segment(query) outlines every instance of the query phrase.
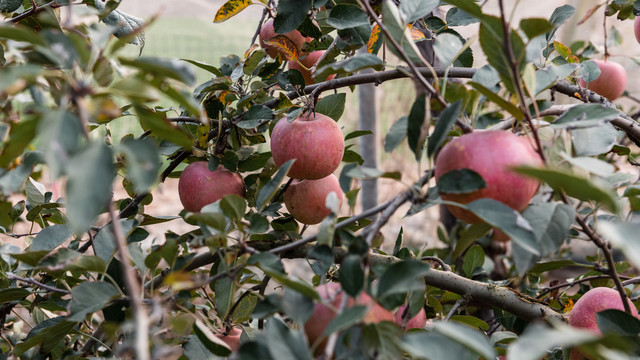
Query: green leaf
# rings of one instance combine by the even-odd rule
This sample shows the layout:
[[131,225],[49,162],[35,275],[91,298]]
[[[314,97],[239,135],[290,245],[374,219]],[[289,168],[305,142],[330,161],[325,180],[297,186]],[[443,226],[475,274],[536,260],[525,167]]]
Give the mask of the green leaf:
[[294,330],[290,328],[280,319],[276,317],[271,317],[267,323],[265,329],[266,342],[269,349],[269,352],[274,359],[308,360],[312,359],[302,332],[299,330]]
[[524,118],[524,115],[520,109],[491,90],[483,85],[479,83],[473,81],[468,83],[475,89],[490,100],[495,103],[515,117],[516,119],[521,120]]
[[455,6],[466,12],[466,13],[479,19],[483,19],[484,15],[480,6],[474,2],[471,2],[467,0],[445,0],[444,2]]
[[326,20],[327,24],[339,30],[354,28],[364,25],[369,25],[369,18],[358,6],[347,4],[337,4],[331,9],[329,16]]
[[310,9],[312,4],[312,0],[279,0],[277,7],[277,14],[274,20],[274,28],[276,33],[281,34],[285,34],[294,30],[302,23],[307,14]]
[[[514,92],[514,79],[508,53],[505,49],[505,36],[502,22],[500,18],[491,16],[484,16],[480,28],[479,37],[481,46],[487,58],[488,63],[496,69],[500,76],[505,86],[509,91]],[[510,30],[510,34],[511,46],[515,59],[520,59],[524,58],[526,49],[523,41],[517,32]],[[526,63],[525,61],[521,61],[518,70],[520,72]]]
[[111,149],[100,141],[91,142],[79,153],[71,158],[68,163],[67,174],[69,175],[66,188],[67,194],[66,204],[67,216],[72,227],[77,232],[82,232],[89,228],[107,205],[112,196],[112,182],[115,177],[115,167],[113,161]]
[[24,341],[17,344],[13,350],[12,355],[19,356],[29,349],[41,344],[40,353],[49,353],[60,344],[72,329],[76,326],[76,322],[66,321],[64,317],[61,316],[48,319],[37,325],[31,330]]
[[451,320],[459,323],[467,325],[473,328],[480,329],[485,331],[489,330],[489,325],[484,321],[476,317],[468,315],[451,315]]
[[463,265],[463,269],[467,277],[471,278],[474,274],[475,270],[482,267],[484,263],[485,259],[485,255],[483,250],[481,246],[475,245],[468,250],[465,255]]
[[199,359],[212,359],[214,355],[210,352],[206,346],[202,343],[197,335],[190,335],[187,341],[182,344],[184,358],[185,357],[190,360]]
[[480,174],[470,169],[466,169],[453,170],[444,174],[438,179],[437,186],[439,192],[445,194],[467,194],[485,188],[487,186],[485,181]]
[[357,130],[350,133],[345,136],[345,141],[355,138],[356,138],[368,135],[372,135],[374,134],[373,131],[367,130]]
[[1,0],[0,3],[0,12],[6,13],[10,13],[15,11],[16,10],[22,5],[23,1],[24,0]]
[[489,224],[499,228],[512,239],[512,241],[533,254],[539,255],[538,246],[531,225],[519,213],[503,203],[487,198],[483,198],[474,201],[466,205],[467,209],[471,210],[473,213]]
[[154,135],[162,139],[164,139],[187,150],[191,149],[194,142],[190,134],[189,134],[181,128],[172,124],[161,114],[150,110],[141,106],[137,106],[136,111],[139,117],[140,125],[146,130],[151,130]]
[[455,259],[467,249],[473,242],[481,237],[486,235],[491,229],[491,225],[484,223],[474,224],[470,225],[467,229],[462,230],[459,238],[456,243],[455,248],[451,256]]
[[35,45],[46,46],[48,45],[46,41],[40,34],[33,30],[25,26],[9,24],[4,24],[6,25],[0,26],[0,38],[22,42],[27,42]]
[[514,169],[520,173],[539,179],[543,181],[556,190],[562,190],[568,195],[583,201],[594,201],[602,204],[611,210],[617,212],[619,208],[617,197],[611,190],[603,188],[584,178],[572,174],[568,174],[558,170],[528,167],[518,167]]
[[80,144],[80,137],[83,131],[80,120],[74,114],[69,111],[63,110],[45,111],[42,120],[39,124],[38,129],[38,136],[41,143],[41,148],[45,157],[53,178],[57,178],[63,174],[68,158],[77,151]]
[[331,117],[333,120],[338,121],[344,112],[345,108],[346,98],[346,93],[339,93],[326,96],[320,99],[317,103],[315,107],[315,111],[321,114]]
[[608,309],[596,313],[596,318],[598,327],[602,333],[614,333],[621,336],[637,337],[640,332],[640,320],[634,316],[630,315],[623,311],[616,309]]
[[434,332],[408,332],[402,339],[400,344],[401,348],[414,358],[424,358],[427,353],[431,359],[446,360],[477,360],[479,355],[447,336]]
[[339,279],[342,287],[349,296],[356,297],[364,287],[364,273],[362,267],[362,260],[360,256],[354,255],[348,255],[343,261],[340,268]]
[[443,335],[466,347],[479,355],[485,359],[495,359],[496,355],[492,345],[486,335],[482,332],[474,330],[464,325],[453,322],[438,321],[433,324],[433,331]]
[[148,192],[158,182],[161,168],[161,161],[157,142],[150,138],[138,139],[128,138],[123,139],[120,145],[120,150],[124,153],[126,160],[126,176],[133,184],[135,193],[143,193]]
[[220,201],[220,207],[225,215],[231,219],[238,220],[242,219],[245,213],[247,205],[246,201],[243,197],[233,194],[224,196]]
[[409,24],[414,22],[425,17],[431,13],[439,4],[439,0],[406,0],[401,2],[399,8],[401,16],[405,24]]
[[551,16],[549,20],[555,27],[554,29],[548,32],[546,38],[547,42],[550,42],[553,38],[558,28],[575,13],[575,8],[570,5],[564,5],[555,9]]
[[545,68],[536,71],[536,86],[535,93],[536,95],[556,84],[557,81],[562,79],[571,74],[576,70],[577,66],[576,64],[565,64],[559,65],[551,64]]
[[[93,242],[93,246],[96,256],[100,257],[106,264],[110,261],[116,250],[116,245],[112,225],[108,224],[100,229],[100,230],[95,236]],[[123,218],[120,222],[122,231],[126,238],[133,230],[137,222],[132,219],[128,220]]]
[[[38,118],[31,118],[27,117],[19,122],[11,125],[11,126],[7,141],[4,143],[0,152],[0,167],[7,168],[11,162],[18,158],[29,145],[35,136],[36,134],[36,130],[39,120]],[[3,78],[2,72],[0,69],[0,86]],[[24,177],[26,179],[30,172]]]
[[539,274],[570,266],[580,266],[581,264],[575,262],[570,260],[557,260],[555,261],[539,262],[528,271],[531,273]]
[[407,136],[408,128],[408,116],[403,116],[393,123],[391,127],[385,136],[384,147],[385,152],[389,153],[393,151]]
[[304,326],[305,322],[312,316],[315,307],[312,299],[292,289],[286,288],[285,287],[283,296],[280,299],[280,307],[282,311],[298,324]]
[[39,232],[37,236],[34,238],[33,243],[30,248],[31,251],[51,250],[62,244],[66,240],[73,235],[73,231],[71,227],[67,225],[57,224],[46,228]]
[[523,334],[513,343],[509,346],[507,354],[508,358],[516,358],[520,360],[536,360],[545,356],[547,352],[556,347],[568,347],[574,345],[596,340],[599,336],[597,333],[587,330],[571,327],[560,323],[556,324],[554,329],[544,325],[536,323],[533,323],[528,326]]
[[553,253],[559,249],[568,235],[575,218],[575,212],[572,206],[560,203],[542,203],[529,206],[522,214],[533,228],[540,253],[540,256],[536,256],[514,244],[513,251],[514,261],[519,274],[523,274],[532,267],[543,257]]
[[597,229],[599,233],[603,234],[606,239],[611,242],[614,248],[622,250],[628,260],[636,266],[640,266],[640,239],[638,235],[640,232],[640,225],[631,223],[618,223],[602,221],[598,225]]
[[330,335],[331,333],[344,330],[356,324],[361,321],[368,310],[366,306],[360,305],[356,305],[346,309],[341,313],[336,316],[329,324],[325,329],[322,335],[324,337]]
[[279,189],[279,188],[290,168],[294,164],[295,159],[291,159],[283,164],[278,170],[271,180],[261,189],[259,193],[257,198],[256,203],[257,208],[261,211],[268,205],[268,203],[273,197]]
[[[383,9],[382,13],[383,17],[383,21],[390,35],[397,43],[403,52],[409,59],[411,61],[418,64],[422,64],[426,61],[422,56],[420,52],[406,28],[406,26],[403,22],[399,9],[394,2],[386,1],[383,4]],[[384,38],[388,49],[392,51],[395,55],[402,59],[405,57],[390,42],[386,35]]]
[[554,29],[555,25],[550,22],[549,20],[541,18],[528,18],[520,20],[520,28],[530,40],[538,36],[546,33]]
[[87,315],[100,310],[111,301],[111,299],[120,294],[118,290],[110,283],[100,281],[92,282],[87,281],[79,284],[72,289],[71,294],[72,298],[69,307],[70,315],[68,319],[70,321],[84,321],[86,315]]
[[419,159],[422,153],[423,146],[422,137],[422,127],[424,123],[426,114],[426,94],[420,94],[413,103],[408,118],[407,136],[409,145],[414,154],[416,159]]
[[119,59],[122,64],[135,68],[146,74],[151,74],[161,79],[170,78],[177,80],[188,85],[193,85],[196,79],[193,69],[179,60],[175,59],[152,57],[142,57],[131,60],[126,58],[121,58]]
[[263,105],[256,104],[252,106],[244,115],[244,119],[238,123],[238,126],[247,129],[257,127],[260,123],[264,123],[274,119],[273,111],[269,108]]
[[346,176],[353,178],[368,180],[378,178],[388,178],[397,180],[401,179],[401,172],[383,172],[377,169],[373,168],[358,166],[347,171]]
[[[132,44],[140,46],[141,49],[144,48],[145,42],[145,33],[139,30],[145,26],[145,21],[141,19],[116,9],[112,11],[102,19],[104,23],[115,27],[114,35]],[[105,11],[105,3],[98,1],[93,2],[100,11]]]
[[600,125],[604,122],[612,120],[618,117],[618,109],[607,107],[601,104],[581,104],[572,107],[554,121],[551,126],[556,129],[560,129],[569,127],[574,128],[590,127]]
[[0,289],[0,304],[15,301],[20,301],[31,294],[31,292],[24,288],[8,288],[4,289]]
[[197,319],[194,323],[193,328],[195,334],[198,338],[202,344],[207,349],[212,353],[216,355],[225,357],[231,355],[231,350],[228,344],[221,339],[217,337],[213,333],[201,320]]
[[460,116],[462,108],[462,101],[459,100],[454,103],[450,104],[441,112],[433,132],[429,139],[427,147],[427,153],[429,157],[434,156],[437,151],[446,140],[449,133],[456,121]]
[[448,32],[444,32],[437,37],[435,42],[433,46],[435,54],[442,64],[442,65],[446,67],[450,65],[459,55],[463,49],[464,45],[464,41],[454,34]]
[[611,123],[606,123],[596,127],[580,128],[571,130],[571,137],[575,152],[577,156],[595,156],[609,152],[617,142],[618,135],[618,131]]
[[370,54],[360,54],[338,62],[332,63],[322,66],[317,69],[315,77],[318,78],[325,78],[331,74],[349,74],[368,68],[372,68],[376,70],[381,70],[384,64],[381,59],[374,55]]
[[199,68],[209,72],[214,75],[218,77],[224,77],[224,76],[220,70],[216,67],[199,61],[188,59],[179,59],[181,60],[190,63],[195,66]]
[[376,295],[380,298],[391,295],[400,293],[404,293],[416,290],[422,290],[424,287],[421,277],[431,270],[428,264],[419,261],[411,260],[406,260],[390,265],[380,277]]

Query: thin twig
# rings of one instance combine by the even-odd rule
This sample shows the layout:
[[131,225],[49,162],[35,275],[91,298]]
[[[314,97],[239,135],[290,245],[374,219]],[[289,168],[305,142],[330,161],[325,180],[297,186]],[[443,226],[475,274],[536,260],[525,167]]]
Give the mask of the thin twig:
[[34,285],[49,291],[54,292],[65,294],[69,294],[70,292],[66,290],[47,285],[36,280],[32,278],[26,278],[20,277],[16,275],[10,274],[8,277],[9,280],[14,280]]
[[109,213],[111,220],[113,233],[120,259],[127,291],[135,318],[135,346],[136,358],[140,360],[150,360],[149,347],[149,328],[150,324],[146,310],[142,302],[142,290],[136,276],[137,273],[130,263],[131,259],[120,223],[119,217],[116,213],[112,202],[109,203]]
[[[607,275],[592,275],[594,276],[589,276],[568,282],[548,287],[541,289],[536,298],[540,298],[549,293],[555,290],[567,287],[568,288],[575,286],[579,284],[593,280],[604,279],[611,279],[611,276]],[[627,285],[632,279],[628,277],[624,276],[620,276],[621,279],[629,279],[623,282],[623,285]]]
[[439,257],[433,256],[424,256],[419,259],[422,261],[432,261],[438,263],[442,270],[445,271],[452,271],[452,268],[441,259]]
[[449,321],[450,319],[460,307],[462,307],[468,304],[472,299],[473,298],[469,295],[463,295],[462,297],[457,300],[448,313],[444,320],[445,321]]

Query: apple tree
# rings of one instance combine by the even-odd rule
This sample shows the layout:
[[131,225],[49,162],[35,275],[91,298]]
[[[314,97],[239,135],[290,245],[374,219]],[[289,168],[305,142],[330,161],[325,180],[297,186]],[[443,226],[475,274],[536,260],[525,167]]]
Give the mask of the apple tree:
[[[607,1],[582,14],[562,3],[540,18],[522,16],[517,2],[456,0],[229,0],[211,10],[213,22],[223,22],[253,5],[265,9],[247,52],[223,57],[218,64],[144,56],[146,22],[118,9],[119,0],[0,1],[5,18],[0,28],[0,359],[168,358],[173,359],[401,359],[489,359],[631,358],[640,355],[640,324],[636,310],[640,238],[639,127],[633,94],[627,93],[626,72],[609,51],[621,41],[616,26],[630,24],[640,8],[634,0]],[[371,131],[345,131],[345,93],[362,84],[373,84],[411,77],[420,89],[413,102],[383,135],[385,152],[403,152],[420,178],[380,205],[359,212],[359,181],[383,177],[406,184],[411,175],[365,167],[354,141]],[[438,246],[418,247],[404,243],[402,227],[392,238],[381,239],[380,230],[408,203],[407,218],[444,204],[459,220],[452,226],[438,226]],[[601,42],[565,42],[558,35],[571,17],[604,19]],[[182,210],[168,217],[154,214],[158,184],[178,179]],[[148,240],[153,227],[188,223],[188,231],[165,231],[162,242]],[[429,64],[416,45],[430,41],[440,66]],[[302,259],[303,269],[311,281],[294,276],[287,259]],[[193,68],[208,71],[210,79],[198,85]],[[140,57],[125,56],[123,48],[139,46]],[[141,131],[122,134],[122,124],[133,124]],[[479,30],[469,39],[461,34],[470,27]]]

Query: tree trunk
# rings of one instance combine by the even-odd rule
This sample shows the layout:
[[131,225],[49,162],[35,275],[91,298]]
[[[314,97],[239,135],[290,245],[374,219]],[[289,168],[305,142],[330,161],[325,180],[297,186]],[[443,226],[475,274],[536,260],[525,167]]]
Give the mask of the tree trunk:
[[[359,114],[358,129],[365,131],[372,131],[372,135],[363,136],[359,138],[359,143],[360,153],[364,160],[363,166],[371,168],[377,168],[378,164],[378,151],[377,140],[378,127],[376,99],[376,87],[372,84],[358,85]],[[373,208],[378,205],[378,198],[377,179],[371,180],[363,180],[361,190],[362,211]],[[373,72],[370,68],[360,72],[362,73]]]

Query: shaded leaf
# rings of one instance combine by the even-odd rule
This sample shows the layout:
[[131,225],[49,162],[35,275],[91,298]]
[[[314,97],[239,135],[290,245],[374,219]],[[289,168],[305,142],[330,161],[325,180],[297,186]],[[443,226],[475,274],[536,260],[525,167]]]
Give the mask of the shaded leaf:
[[442,112],[441,112],[433,132],[429,139],[427,147],[427,153],[429,157],[434,156],[436,152],[445,141],[451,129],[460,115],[462,108],[462,103],[460,100],[448,105]]
[[346,93],[338,93],[329,95],[322,98],[318,101],[315,107],[315,111],[321,114],[331,117],[333,120],[338,121],[344,112],[345,108],[346,98]]
[[83,321],[86,315],[100,310],[109,303],[111,299],[120,294],[112,284],[106,282],[98,281],[96,282],[83,282],[73,288],[71,292],[72,298],[69,307],[70,314],[69,319],[71,321]]

